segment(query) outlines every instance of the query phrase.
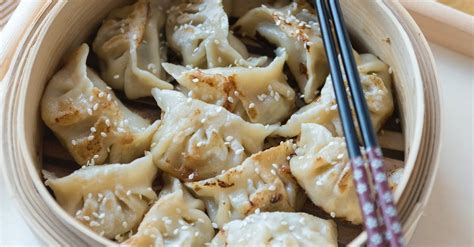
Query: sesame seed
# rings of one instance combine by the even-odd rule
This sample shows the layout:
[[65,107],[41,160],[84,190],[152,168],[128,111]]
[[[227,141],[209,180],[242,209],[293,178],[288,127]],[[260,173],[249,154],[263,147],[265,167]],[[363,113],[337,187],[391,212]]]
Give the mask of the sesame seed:
[[188,177],[189,180],[192,180],[194,178],[195,174],[193,173],[191,173]]
[[293,231],[295,228],[295,226],[291,225],[289,228],[290,231]]
[[276,175],[276,171],[273,169],[272,168],[271,173],[274,175]]
[[214,222],[213,221],[212,226],[214,229],[218,229],[218,225]]
[[273,168],[278,169],[278,165],[274,163],[272,165]]
[[259,172],[258,166],[256,169],[255,167],[255,173],[258,174],[259,174],[260,170]]
[[95,105],[94,103],[93,109],[94,111],[98,110],[99,105],[97,102]]
[[276,189],[277,188],[273,185],[269,186],[269,188],[270,191],[275,191]]
[[92,221],[88,224],[92,227],[96,227],[101,225],[96,221]]
[[334,218],[336,217],[336,213],[335,212],[331,212],[330,215],[333,219]]
[[125,228],[127,228],[128,224],[125,220],[123,223],[122,221],[122,226]]
[[177,235],[179,232],[179,228],[176,228],[173,232],[174,235]]
[[204,219],[200,218],[198,218],[198,222],[205,223]]
[[87,112],[89,115],[93,115],[92,109],[88,108],[87,111]]
[[112,77],[115,79],[119,79],[120,76],[117,74]]
[[90,141],[91,141],[95,138],[94,137],[93,135],[89,136],[88,136],[87,140]]
[[202,120],[199,122],[204,123],[208,120],[206,118],[202,118],[204,119],[200,119]]
[[77,145],[77,141],[76,140],[72,140],[71,143],[73,146]]
[[255,211],[255,214],[259,214],[261,210],[259,209],[261,208],[257,208]]
[[93,159],[98,159],[99,157],[98,153],[97,155],[96,153],[93,157]]
[[101,136],[103,137],[107,137],[107,134],[105,132],[101,132]]
[[230,103],[234,103],[234,99],[233,98],[229,96],[227,99]]
[[101,98],[105,96],[105,93],[101,91],[98,95],[99,98]]
[[234,138],[233,136],[228,136],[224,139],[228,142],[230,142],[235,139]]
[[154,141],[151,145],[151,148],[155,147],[157,145]]
[[109,93],[107,96],[107,101],[111,101],[112,99],[112,94]]
[[304,218],[300,218],[299,222],[300,224],[304,224],[305,223],[305,219]]
[[90,221],[90,217],[88,216],[83,216],[83,219],[86,221]]
[[183,211],[179,208],[176,208],[176,213],[181,214],[182,212]]
[[199,79],[198,78],[194,78],[193,77],[192,82],[195,83],[199,82]]
[[343,155],[342,153],[338,155],[337,158],[338,159],[342,159],[344,157],[344,153]]
[[195,232],[194,236],[197,237],[198,237],[200,233],[199,232]]
[[244,152],[244,149],[239,149],[234,152],[238,155]]
[[240,94],[238,91],[234,91],[234,95],[238,97]]

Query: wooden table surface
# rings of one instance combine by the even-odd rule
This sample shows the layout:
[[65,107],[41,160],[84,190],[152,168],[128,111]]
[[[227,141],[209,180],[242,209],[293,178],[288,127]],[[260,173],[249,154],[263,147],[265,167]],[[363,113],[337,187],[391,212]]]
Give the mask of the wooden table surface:
[[[435,44],[430,44],[437,63],[442,96],[443,118],[443,143],[438,174],[429,203],[409,246],[433,246],[437,247],[452,246],[474,246],[474,146],[473,126],[474,118],[474,59],[462,55]],[[32,233],[16,208],[16,203],[8,193],[3,182],[3,176],[0,176],[0,246],[39,246],[44,245],[40,239]],[[1,6],[10,0],[0,0],[0,29],[2,16]],[[474,0],[444,0],[448,1],[468,1],[474,5]]]

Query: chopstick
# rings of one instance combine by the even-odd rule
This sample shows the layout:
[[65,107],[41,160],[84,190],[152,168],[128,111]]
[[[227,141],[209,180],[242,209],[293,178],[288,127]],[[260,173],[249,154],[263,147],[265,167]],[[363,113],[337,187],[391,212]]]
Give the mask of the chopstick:
[[[344,22],[342,13],[338,0],[329,0],[329,6],[325,0],[315,0],[324,45],[329,65],[337,103],[349,155],[360,206],[364,220],[364,226],[367,233],[369,246],[387,246],[387,239],[391,247],[404,246],[402,232],[392,194],[389,188],[382,158],[383,156],[375,134],[362,88],[358,71],[353,55],[352,48]],[[350,90],[360,132],[362,134],[367,160],[365,161],[360,149],[349,102],[337,53],[337,48],[341,53],[342,61]],[[333,23],[337,42],[335,42],[330,23],[331,18]],[[366,161],[369,165],[370,173],[365,168]],[[375,194],[371,190],[371,181],[375,188]],[[378,217],[378,210],[383,217]],[[371,180],[367,177],[371,174]]]

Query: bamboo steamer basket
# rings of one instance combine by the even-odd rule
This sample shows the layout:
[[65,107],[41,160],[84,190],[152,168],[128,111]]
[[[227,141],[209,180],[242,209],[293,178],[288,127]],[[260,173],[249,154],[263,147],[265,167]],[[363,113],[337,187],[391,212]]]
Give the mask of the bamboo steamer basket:
[[[79,0],[70,1],[52,0],[48,1],[22,1],[3,32],[0,50],[1,105],[0,140],[2,140],[0,162],[8,187],[18,203],[22,214],[35,233],[49,245],[81,246],[86,245],[110,245],[114,243],[101,237],[76,221],[61,208],[45,186],[42,179],[44,126],[39,114],[39,103],[47,82],[60,66],[63,56],[76,48],[92,34],[110,10],[130,1],[106,0],[99,1]],[[440,99],[433,59],[427,43],[421,32],[409,15],[398,2],[387,0],[366,0],[362,1],[342,0],[342,6],[351,36],[362,49],[375,54],[392,67],[396,100],[399,107],[403,134],[393,133],[381,138],[382,145],[403,152],[402,162],[405,168],[404,174],[395,194],[406,237],[409,240],[426,205],[435,177],[440,145]],[[345,230],[340,228],[339,233],[343,243],[355,246],[362,245],[367,238],[364,232],[355,237],[345,238]]]

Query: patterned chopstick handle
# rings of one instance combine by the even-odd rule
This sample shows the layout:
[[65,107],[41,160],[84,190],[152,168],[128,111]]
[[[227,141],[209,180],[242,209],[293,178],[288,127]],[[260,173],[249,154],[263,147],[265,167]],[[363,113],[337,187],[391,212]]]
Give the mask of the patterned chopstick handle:
[[367,232],[368,238],[368,246],[374,247],[378,247],[385,246],[384,242],[383,227],[379,223],[377,215],[377,208],[371,193],[369,180],[367,174],[364,163],[364,160],[359,156],[351,159],[351,163],[353,174],[354,182],[356,187],[356,191],[359,199],[359,203],[362,213],[364,220],[364,225]]
[[381,211],[385,224],[386,229],[385,238],[390,242],[390,246],[397,247],[405,246],[401,226],[398,215],[397,210],[395,206],[392,192],[389,186],[384,167],[381,149],[377,147],[375,148],[367,148],[367,157],[369,161],[369,165],[372,176],[375,189],[377,196],[377,201]]

